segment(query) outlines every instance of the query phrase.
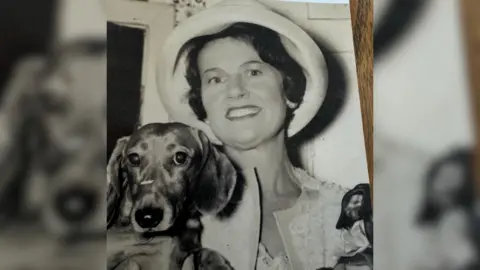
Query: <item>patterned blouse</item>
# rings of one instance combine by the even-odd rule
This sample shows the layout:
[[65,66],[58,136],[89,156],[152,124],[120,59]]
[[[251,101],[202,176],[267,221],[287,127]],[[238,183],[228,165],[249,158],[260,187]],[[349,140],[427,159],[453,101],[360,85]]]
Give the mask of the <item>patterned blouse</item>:
[[[217,226],[209,227],[206,223],[204,227],[212,233],[205,234],[203,242],[208,246],[222,252],[237,270],[248,270],[252,269],[263,270],[314,270],[324,267],[333,267],[337,261],[336,253],[345,249],[342,239],[341,231],[335,228],[341,209],[341,201],[347,190],[339,185],[328,182],[316,180],[301,169],[295,167],[294,174],[302,188],[302,192],[296,204],[291,208],[275,212],[274,214],[286,253],[273,258],[268,253],[263,244],[259,242],[260,222],[259,209],[254,207],[259,205],[257,196],[253,195],[253,201],[251,195],[246,194],[245,205],[238,215],[246,214],[242,222],[233,222],[229,225],[225,223],[221,228]],[[226,234],[230,237],[222,237]],[[257,188],[254,192],[258,192]]]
[[364,251],[368,248],[372,247],[367,237],[364,220],[360,220],[355,222],[353,226],[348,230],[344,229],[342,231],[342,239],[344,243],[344,251],[339,253],[338,256],[350,257],[360,253]]

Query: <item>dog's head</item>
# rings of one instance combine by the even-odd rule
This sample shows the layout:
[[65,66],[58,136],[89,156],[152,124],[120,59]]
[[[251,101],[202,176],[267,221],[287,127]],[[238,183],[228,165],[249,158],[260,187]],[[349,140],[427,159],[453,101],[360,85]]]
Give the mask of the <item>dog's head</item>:
[[237,179],[237,172],[231,161],[210,142],[205,134],[201,131],[179,123],[172,123],[164,124],[156,123],[143,126],[130,136],[119,139],[107,166],[108,200],[108,226],[118,223],[130,222],[136,232],[157,231],[163,231],[169,229],[175,222],[178,217],[192,206],[203,214],[216,214],[223,210],[231,198]]
[[106,54],[106,40],[86,39],[76,41],[58,48],[48,60],[39,78],[34,95],[35,101],[34,108],[36,117],[32,120],[36,133],[31,135],[32,151],[32,174],[26,189],[27,198],[26,203],[30,211],[40,211],[48,229],[57,234],[76,234],[80,232],[100,232],[104,230],[105,217],[105,178],[106,114],[106,76],[105,72]]

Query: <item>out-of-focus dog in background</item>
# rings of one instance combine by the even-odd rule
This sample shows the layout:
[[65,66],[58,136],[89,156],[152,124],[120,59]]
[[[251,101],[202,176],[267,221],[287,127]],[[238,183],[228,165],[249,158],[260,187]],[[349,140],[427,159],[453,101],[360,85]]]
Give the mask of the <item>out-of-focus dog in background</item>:
[[[106,208],[105,168],[106,156],[106,39],[81,39],[57,47],[47,57],[30,57],[19,64],[7,87],[0,112],[0,123],[2,127],[0,139],[0,163],[3,173],[0,185],[0,215],[2,224],[10,234],[0,242],[3,251],[4,243],[9,243],[8,237],[14,237],[14,244],[23,246],[22,242],[32,250],[38,243],[32,238],[40,238],[37,249],[45,251],[49,246],[56,247],[64,253],[79,248],[77,244],[65,249],[70,240],[93,240],[88,236],[94,236],[100,240],[104,240]],[[81,269],[94,269],[85,261],[81,264],[75,264],[69,259],[83,257],[77,252],[51,259],[53,252],[43,258],[46,264],[55,263],[55,267],[61,267],[62,260]],[[36,269],[54,269],[49,266],[41,267],[41,263],[35,261]],[[28,253],[20,261],[28,261]],[[96,250],[89,245],[88,252]]]
[[[67,234],[104,233],[106,211],[104,206],[106,199],[106,189],[104,184],[105,172],[104,166],[106,159],[105,149],[106,145],[106,44],[104,40],[81,40],[64,46],[51,60],[39,85],[37,109],[39,118],[36,124],[42,137],[37,137],[38,148],[34,155],[31,183],[27,187],[36,187],[40,190],[30,189],[28,198],[35,198],[35,194],[44,194],[43,198],[39,198],[45,223],[54,233]],[[31,201],[30,206],[38,205],[36,201]]]

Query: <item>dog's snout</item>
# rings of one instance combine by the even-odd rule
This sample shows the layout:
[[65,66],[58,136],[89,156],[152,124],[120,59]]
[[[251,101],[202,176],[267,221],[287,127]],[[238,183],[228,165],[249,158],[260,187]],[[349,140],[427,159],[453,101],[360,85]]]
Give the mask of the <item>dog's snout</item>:
[[145,229],[149,228],[153,228],[157,226],[162,221],[163,217],[163,210],[159,208],[153,207],[144,207],[146,208],[138,209],[135,213],[135,220],[139,226]]
[[91,189],[83,187],[72,187],[61,191],[55,198],[55,208],[62,218],[68,222],[80,222],[86,219],[93,213],[95,206],[97,198],[95,191]]

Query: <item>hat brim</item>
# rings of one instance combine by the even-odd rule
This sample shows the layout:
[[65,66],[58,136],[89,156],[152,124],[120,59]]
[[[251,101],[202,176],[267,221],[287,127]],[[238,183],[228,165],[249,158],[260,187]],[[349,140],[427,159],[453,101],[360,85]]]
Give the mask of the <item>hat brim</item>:
[[200,12],[189,18],[177,26],[165,41],[162,52],[157,60],[157,79],[158,91],[162,102],[171,120],[184,123],[201,129],[215,142],[220,143],[206,123],[199,121],[185,98],[189,88],[185,75],[186,66],[185,59],[185,54],[179,57],[180,61],[175,65],[180,48],[187,42],[195,37],[216,33],[234,23],[241,22],[251,23],[263,26],[277,32],[291,57],[295,59],[302,67],[307,80],[303,101],[295,111],[287,131],[287,136],[291,137],[305,127],[312,119],[318,111],[324,100],[328,83],[327,68],[322,52],[313,39],[302,29],[296,24],[259,2],[242,0],[243,1],[225,1]]

